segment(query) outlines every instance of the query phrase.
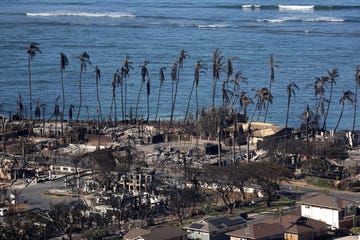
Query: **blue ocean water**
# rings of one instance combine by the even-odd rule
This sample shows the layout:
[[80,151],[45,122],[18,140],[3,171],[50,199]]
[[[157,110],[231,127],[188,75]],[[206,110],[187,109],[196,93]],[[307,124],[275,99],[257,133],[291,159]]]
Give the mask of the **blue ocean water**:
[[[94,66],[97,65],[101,70],[100,92],[103,115],[108,116],[112,94],[111,82],[115,71],[121,67],[125,56],[130,56],[133,68],[128,79],[128,111],[131,106],[135,110],[138,90],[140,85],[140,66],[145,59],[149,61],[148,67],[151,80],[150,111],[150,118],[154,118],[159,86],[159,68],[165,66],[171,66],[182,49],[188,52],[180,78],[175,113],[177,119],[183,119],[193,79],[195,62],[199,59],[208,66],[208,71],[200,76],[199,91],[199,106],[209,107],[211,103],[211,93],[212,81],[211,58],[212,52],[218,48],[225,60],[233,59],[234,71],[240,71],[247,79],[247,83],[242,83],[240,87],[252,98],[255,94],[251,89],[269,86],[269,57],[273,53],[275,62],[280,68],[275,70],[275,80],[272,86],[273,102],[270,106],[267,121],[285,126],[287,100],[286,85],[291,82],[295,83],[300,87],[292,101],[292,107],[288,126],[297,127],[301,124],[300,116],[305,110],[307,105],[314,107],[314,92],[312,87],[315,77],[327,75],[326,70],[338,69],[339,75],[337,79],[328,119],[328,129],[334,128],[341,110],[340,99],[346,89],[354,91],[355,85],[354,74],[356,66],[360,64],[360,4],[357,0],[303,1],[278,1],[274,0],[242,1],[229,0],[175,1],[166,0],[138,1],[108,0],[104,1],[84,0],[73,1],[65,0],[2,0],[0,11],[0,102],[4,113],[15,113],[17,108],[16,99],[21,93],[25,105],[29,106],[29,96],[27,74],[27,55],[19,46],[25,46],[34,41],[39,43],[42,53],[38,53],[31,62],[32,76],[33,98],[40,98],[40,103],[46,103],[48,115],[52,113],[56,97],[61,95],[61,86],[59,66],[59,52],[64,52],[71,62],[64,72],[66,99],[66,110],[71,103],[76,107],[79,105],[79,80],[80,64],[77,56],[84,51],[90,54],[92,66],[89,66],[83,80],[83,105],[89,106],[90,118],[97,118],[97,104]],[[171,87],[170,70],[167,69],[161,94],[160,119],[170,118]],[[352,129],[353,105],[347,103],[339,129]],[[221,81],[226,79],[226,71],[221,73],[217,89],[216,105],[221,105]],[[147,116],[145,87],[140,100],[139,114]],[[121,119],[120,92],[118,88],[118,118]],[[196,111],[195,94],[191,100],[190,111]],[[85,119],[86,113],[83,107],[81,117]],[[327,98],[331,88],[327,87],[325,93]],[[248,113],[252,113],[254,106],[249,106]]]

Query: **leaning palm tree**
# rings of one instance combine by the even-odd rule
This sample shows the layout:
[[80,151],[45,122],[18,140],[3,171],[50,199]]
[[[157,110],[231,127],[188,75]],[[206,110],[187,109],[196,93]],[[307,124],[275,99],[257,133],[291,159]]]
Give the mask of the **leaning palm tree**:
[[141,80],[140,87],[138,93],[136,108],[135,115],[135,119],[139,118],[138,117],[138,107],[140,99],[140,97],[143,85],[149,78],[149,74],[147,66],[148,62],[146,59],[143,64],[144,65],[140,65],[141,71]]
[[40,106],[42,110],[42,126],[43,124],[42,129],[43,129],[42,136],[46,135],[45,134],[45,118],[46,106],[47,108],[46,104],[41,104]]
[[82,77],[83,73],[85,73],[87,68],[87,64],[91,64],[90,59],[90,55],[86,52],[84,52],[80,54],[78,58],[79,58],[80,62],[80,68],[79,85],[79,94],[80,98],[78,111],[77,114],[76,121],[79,121],[80,111],[81,113],[82,101]]
[[344,91],[343,95],[340,99],[340,101],[339,101],[342,106],[339,118],[335,127],[334,131],[335,133],[339,125],[342,118],[345,104],[346,100],[347,101],[351,103],[355,103],[355,99],[354,101],[353,96],[354,95],[352,91],[350,90],[346,90],[348,91]]
[[[195,65],[194,74],[194,79],[188,100],[185,116],[184,121],[188,120],[187,119],[190,103],[193,91],[195,86],[196,86],[197,89],[197,85],[198,87],[200,73],[201,73],[204,66],[201,62],[202,61],[198,60]],[[198,106],[197,108],[198,111]],[[198,105],[198,103],[196,104]],[[196,97],[197,99],[197,96]]]
[[[270,68],[270,80],[269,87],[268,91],[271,92],[272,84],[274,82],[275,76],[275,70],[273,69],[278,68],[279,68],[279,65],[275,64],[274,63],[273,53],[272,55],[271,53],[269,62]],[[267,101],[265,108],[265,111],[264,122],[266,122],[267,115],[270,101]]]
[[[257,122],[261,114],[263,108],[266,112],[267,107],[267,103],[272,103],[273,97],[270,91],[266,88],[262,88],[258,90],[255,96],[258,99],[257,102],[256,108],[259,110],[257,120]],[[264,117],[264,121],[265,123],[265,119]],[[250,118],[253,119],[253,118],[254,117]]]
[[336,85],[335,77],[336,78],[339,76],[336,68],[335,68],[331,71],[327,70],[328,76],[328,81],[330,81],[330,88],[329,99],[326,112],[324,117],[323,128],[325,131],[326,129],[326,123],[329,111],[332,98],[333,90],[334,85]]
[[98,103],[99,119],[99,123],[101,126],[102,116],[101,103],[99,93],[99,87],[98,87],[100,79],[101,79],[101,72],[97,65],[96,64],[95,69],[96,86],[97,98]]
[[32,117],[32,92],[31,73],[31,61],[35,56],[37,52],[41,53],[41,51],[39,47],[39,43],[33,42],[31,42],[28,47],[23,47],[22,45],[21,49],[25,49],[28,57],[27,60],[28,75],[29,91],[29,115],[30,113],[29,118],[31,121]]
[[159,71],[159,81],[160,79],[159,87],[158,98],[156,112],[154,121],[156,122],[158,114],[159,106],[160,102],[160,98],[162,86],[165,79],[164,69],[165,71],[166,67],[165,67],[161,67]]
[[67,56],[62,52],[60,52],[60,73],[62,88],[62,107],[61,124],[61,131],[62,137],[64,133],[63,129],[63,125],[65,109],[65,92],[64,87],[63,70],[65,69],[69,62]]
[[221,56],[221,51],[218,49],[216,49],[212,54],[212,66],[213,74],[212,72],[213,77],[212,88],[212,107],[216,106],[215,105],[215,101],[216,89],[217,82],[220,78],[220,73],[223,66],[223,56]]
[[354,106],[354,112],[353,123],[352,132],[356,131],[355,130],[356,118],[357,109],[358,93],[358,87],[360,87],[360,69],[358,65],[355,72],[355,94],[354,101],[355,99]]
[[[175,81],[176,81],[175,90],[174,94],[173,95],[172,108],[171,110],[170,123],[172,126],[172,122],[174,117],[174,112],[176,103],[176,99],[177,95],[179,82],[180,78],[180,70],[184,69],[183,68],[184,61],[186,57],[188,55],[187,51],[183,50],[181,50],[179,54],[176,70],[177,70]],[[173,80],[173,77],[172,78]]]
[[[234,77],[231,81],[233,84],[233,89],[232,91],[234,99],[232,100],[235,101],[237,96],[238,97],[239,97],[241,93],[240,90],[240,83],[247,83],[247,78],[243,76],[241,72],[239,71],[237,71],[234,76]],[[239,101],[239,109],[241,109],[241,101]],[[241,98],[238,99],[241,100]]]

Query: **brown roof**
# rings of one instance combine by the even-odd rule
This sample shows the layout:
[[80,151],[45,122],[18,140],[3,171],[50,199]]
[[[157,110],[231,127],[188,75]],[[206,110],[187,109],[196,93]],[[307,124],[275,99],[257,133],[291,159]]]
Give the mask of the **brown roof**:
[[269,237],[283,234],[285,231],[285,229],[281,224],[277,223],[255,223],[257,224],[250,225],[246,227],[226,234],[235,237],[239,237],[251,239],[264,239],[269,238]]
[[328,208],[333,209],[341,209],[346,207],[350,205],[357,205],[357,203],[353,201],[345,199],[335,196],[323,193],[318,195],[303,200],[302,199],[301,204],[303,204],[315,206]]
[[164,226],[158,226],[154,228],[144,229],[131,229],[124,237],[124,239],[135,239],[135,238],[140,236],[145,240],[168,240],[179,239],[185,237],[187,237],[188,233],[187,232],[177,228],[170,226],[166,225]]

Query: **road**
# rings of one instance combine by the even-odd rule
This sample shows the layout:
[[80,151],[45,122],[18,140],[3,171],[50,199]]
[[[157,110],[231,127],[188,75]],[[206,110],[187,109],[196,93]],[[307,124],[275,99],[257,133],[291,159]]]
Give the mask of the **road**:
[[51,206],[57,203],[74,199],[74,197],[66,196],[58,196],[46,194],[50,189],[55,189],[60,188],[64,186],[64,179],[58,179],[60,180],[46,181],[38,183],[32,183],[23,189],[22,189],[26,184],[21,184],[15,187],[20,190],[19,203],[26,203],[28,208],[29,209],[38,208],[42,209],[49,210]]

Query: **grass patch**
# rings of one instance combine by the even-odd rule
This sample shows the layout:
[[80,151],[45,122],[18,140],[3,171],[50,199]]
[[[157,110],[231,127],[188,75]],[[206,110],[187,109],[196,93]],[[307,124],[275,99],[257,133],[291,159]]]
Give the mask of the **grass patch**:
[[333,180],[329,179],[314,177],[310,176],[306,176],[305,179],[305,181],[309,184],[323,188],[333,188]]

